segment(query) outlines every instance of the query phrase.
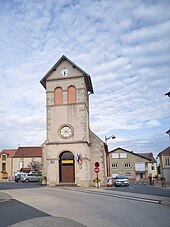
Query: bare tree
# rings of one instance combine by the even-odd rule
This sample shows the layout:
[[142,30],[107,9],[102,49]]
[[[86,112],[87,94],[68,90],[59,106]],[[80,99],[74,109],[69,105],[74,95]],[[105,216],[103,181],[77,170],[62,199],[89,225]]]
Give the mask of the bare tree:
[[29,164],[28,166],[30,166],[32,170],[37,171],[41,171],[42,169],[42,163],[39,161],[37,161],[33,158]]

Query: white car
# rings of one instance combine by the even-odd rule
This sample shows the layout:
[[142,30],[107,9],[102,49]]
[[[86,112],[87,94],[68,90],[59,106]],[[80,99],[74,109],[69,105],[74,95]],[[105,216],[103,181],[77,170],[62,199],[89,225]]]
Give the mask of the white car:
[[128,177],[124,176],[116,176],[114,182],[115,187],[118,186],[129,186],[129,182]]

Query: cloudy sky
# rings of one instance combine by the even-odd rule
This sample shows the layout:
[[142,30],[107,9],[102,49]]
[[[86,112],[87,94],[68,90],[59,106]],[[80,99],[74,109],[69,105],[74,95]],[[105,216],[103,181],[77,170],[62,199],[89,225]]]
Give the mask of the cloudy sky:
[[152,152],[156,154],[170,145],[169,136],[165,133],[170,127],[170,98],[163,94],[170,92],[170,0],[123,0],[119,1],[111,0],[0,0],[0,82],[1,86],[0,93],[0,150],[22,146],[41,145],[44,141],[46,136],[45,115],[45,90],[39,82],[46,73],[57,61],[63,54],[88,73],[91,77],[95,94],[90,96],[90,122],[91,128],[98,136],[104,140],[105,135],[108,137],[114,134],[116,139],[107,141],[110,149],[121,147],[134,152]]

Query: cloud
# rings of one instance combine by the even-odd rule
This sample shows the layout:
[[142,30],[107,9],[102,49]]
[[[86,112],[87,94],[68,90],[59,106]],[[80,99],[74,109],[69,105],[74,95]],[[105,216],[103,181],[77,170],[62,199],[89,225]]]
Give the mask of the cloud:
[[[158,154],[160,152],[170,145],[169,144],[168,138],[166,135],[158,134],[154,134],[156,135],[149,136],[145,136],[145,138],[140,137],[142,138],[132,139],[128,139],[125,137],[123,138],[122,136],[120,140],[117,139],[109,141],[109,149],[112,150],[116,148],[116,147],[120,147],[126,149],[130,151],[133,151],[137,153],[148,152],[153,152],[154,156],[156,157]],[[156,142],[159,141],[159,143]]]
[[[138,141],[149,141],[144,146],[140,146],[140,151],[151,150],[157,150],[156,145],[160,149],[168,144],[164,140],[160,139],[160,135],[164,133],[168,124],[169,110],[169,99],[163,95],[169,91],[170,55],[170,42],[168,38],[170,34],[170,5],[168,1],[142,1],[117,1],[113,4],[113,0],[103,1],[79,1],[71,0],[31,1],[16,0],[0,2],[0,27],[1,31],[0,54],[1,65],[0,70],[0,81],[2,85],[0,91],[1,103],[0,110],[1,128],[4,132],[1,136],[1,148],[12,147],[19,143],[28,145],[35,144],[40,145],[45,139],[45,91],[39,81],[64,53],[67,56],[91,76],[94,88],[95,94],[90,96],[90,121],[91,129],[103,139],[105,134],[116,133],[117,139],[122,138],[120,143],[128,148],[133,144],[137,148]],[[159,134],[158,139],[152,147],[152,138]]]
[[160,122],[157,120],[151,120],[147,122],[146,125],[146,126],[151,127],[155,127],[160,125]]

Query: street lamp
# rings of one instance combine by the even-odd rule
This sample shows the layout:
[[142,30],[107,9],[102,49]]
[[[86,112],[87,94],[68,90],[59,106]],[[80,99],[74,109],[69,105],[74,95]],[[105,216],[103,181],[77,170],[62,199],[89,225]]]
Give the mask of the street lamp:
[[170,138],[170,129],[166,132],[169,136],[169,140]]
[[107,141],[110,139],[114,139],[117,137],[113,135],[109,137],[108,136],[107,138],[105,134],[105,146],[106,156],[106,161],[107,173],[107,177],[111,176],[110,175],[110,164],[109,153]]
[[[169,140],[170,138],[170,129],[166,132],[169,136]],[[164,95],[168,95],[166,96],[170,97],[170,92],[168,92]]]
[[107,138],[105,134],[105,142],[107,145],[107,140],[111,139],[115,139],[117,137],[113,135],[109,137],[108,136]]
[[166,92],[168,93],[164,94],[170,97],[170,92]]

